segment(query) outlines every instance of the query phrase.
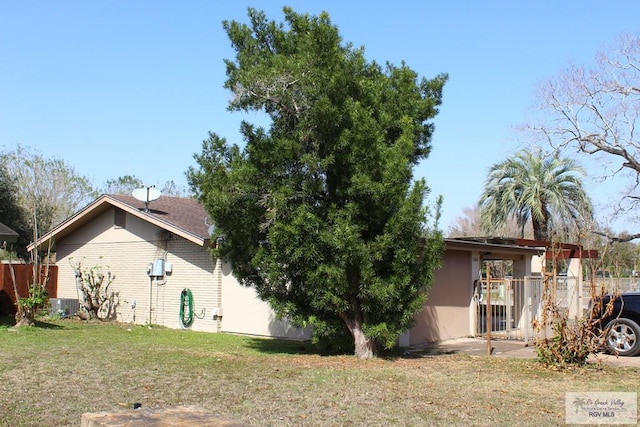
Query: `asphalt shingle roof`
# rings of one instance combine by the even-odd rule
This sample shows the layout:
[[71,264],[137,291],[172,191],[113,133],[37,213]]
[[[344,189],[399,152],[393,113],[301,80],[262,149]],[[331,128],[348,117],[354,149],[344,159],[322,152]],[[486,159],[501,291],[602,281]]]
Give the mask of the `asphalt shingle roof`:
[[198,200],[191,198],[163,196],[149,203],[148,207],[149,211],[145,213],[145,203],[136,199],[133,196],[113,194],[108,196],[130,206],[155,218],[203,239],[209,239],[208,229],[211,223],[208,218],[208,215],[204,207]]

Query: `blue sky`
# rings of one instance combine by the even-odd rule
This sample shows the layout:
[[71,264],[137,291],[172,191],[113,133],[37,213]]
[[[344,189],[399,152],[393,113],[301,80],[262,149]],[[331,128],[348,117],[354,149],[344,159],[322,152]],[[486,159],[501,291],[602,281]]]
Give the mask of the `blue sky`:
[[[448,229],[465,207],[473,206],[480,195],[488,168],[517,150],[515,126],[525,121],[534,100],[535,84],[554,75],[571,61],[590,63],[597,51],[612,43],[622,32],[637,32],[640,2],[634,1],[438,1],[266,1],[67,1],[27,1],[0,2],[0,151],[11,150],[19,143],[48,156],[62,158],[99,188],[109,179],[135,174],[149,184],[161,185],[170,179],[186,187],[185,173],[210,130],[238,144],[239,120],[260,120],[260,116],[226,112],[229,95],[223,88],[225,77],[223,60],[234,55],[221,23],[224,19],[246,22],[247,6],[265,10],[270,18],[281,21],[283,5],[314,14],[326,9],[345,41],[365,48],[367,59],[398,64],[402,61],[427,79],[441,72],[449,73],[440,114],[436,117],[432,156],[417,167],[416,176],[425,177],[433,195],[444,195],[443,229]],[[606,190],[590,183],[588,192],[598,202],[606,199]]]

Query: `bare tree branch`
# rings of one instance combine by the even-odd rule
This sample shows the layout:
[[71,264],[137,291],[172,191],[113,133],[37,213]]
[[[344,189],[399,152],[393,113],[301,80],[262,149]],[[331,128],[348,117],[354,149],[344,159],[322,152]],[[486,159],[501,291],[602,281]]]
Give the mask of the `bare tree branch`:
[[588,67],[571,64],[557,76],[541,84],[538,88],[538,120],[527,125],[527,130],[539,141],[544,140],[555,150],[582,153],[598,160],[598,167],[591,170],[596,178],[605,179],[615,177],[626,180],[627,185],[621,187],[619,195],[611,195],[611,204],[618,214],[632,212],[640,207],[640,142],[636,134],[636,126],[640,118],[640,35],[625,34],[620,37],[614,46],[599,53],[593,65]]

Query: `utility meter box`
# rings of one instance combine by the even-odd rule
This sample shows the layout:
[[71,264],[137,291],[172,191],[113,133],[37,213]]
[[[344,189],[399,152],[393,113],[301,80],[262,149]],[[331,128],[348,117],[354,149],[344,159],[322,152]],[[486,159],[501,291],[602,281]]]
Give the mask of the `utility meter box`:
[[154,277],[163,277],[165,273],[165,264],[164,259],[155,259],[151,265],[151,270],[149,274],[149,276]]

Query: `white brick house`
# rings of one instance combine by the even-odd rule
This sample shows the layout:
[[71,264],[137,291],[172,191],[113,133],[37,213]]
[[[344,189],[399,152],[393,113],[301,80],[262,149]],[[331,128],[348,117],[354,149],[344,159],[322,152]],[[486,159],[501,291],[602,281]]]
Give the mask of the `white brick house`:
[[[116,311],[116,320],[127,323],[160,325],[171,328],[183,327],[179,320],[182,290],[190,289],[193,299],[193,323],[188,327],[194,330],[214,332],[227,332],[290,338],[309,338],[309,332],[293,328],[285,321],[278,321],[267,303],[259,299],[253,289],[241,286],[232,275],[230,267],[219,260],[213,261],[209,251],[211,243],[209,239],[207,213],[201,204],[194,199],[163,196],[149,204],[147,211],[143,203],[130,196],[116,195],[103,195],[42,237],[38,247],[46,249],[51,241],[58,268],[57,297],[63,299],[81,299],[77,286],[74,267],[80,261],[85,268],[99,265],[116,276],[110,288],[118,294],[119,304]],[[148,275],[154,263],[159,267],[158,276]]]

